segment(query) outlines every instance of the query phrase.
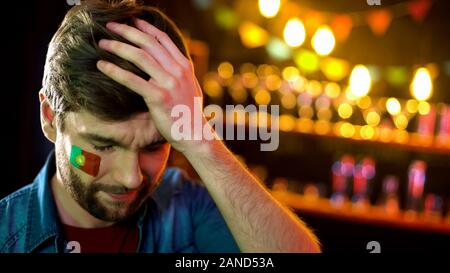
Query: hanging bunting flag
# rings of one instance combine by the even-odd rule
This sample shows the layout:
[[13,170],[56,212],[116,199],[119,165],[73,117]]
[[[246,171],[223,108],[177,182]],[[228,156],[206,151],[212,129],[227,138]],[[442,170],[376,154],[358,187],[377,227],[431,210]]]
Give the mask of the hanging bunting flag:
[[423,22],[423,21],[427,15],[430,9],[432,4],[432,0],[410,0],[408,4],[408,10],[412,18],[417,22]]
[[367,14],[366,19],[369,25],[369,26],[374,34],[379,36],[383,35],[386,31],[390,24],[392,19],[392,15],[390,11],[386,9],[376,9],[378,10],[371,11]]
[[342,42],[340,41],[345,41],[348,37],[351,31],[353,24],[352,18],[350,16],[346,15],[337,15],[335,16],[334,16],[330,24],[337,41]]

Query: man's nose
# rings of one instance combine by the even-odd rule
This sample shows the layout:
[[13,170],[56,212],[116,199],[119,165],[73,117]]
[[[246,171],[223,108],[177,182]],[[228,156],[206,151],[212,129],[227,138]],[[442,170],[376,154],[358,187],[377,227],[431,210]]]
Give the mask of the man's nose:
[[143,175],[140,166],[139,158],[139,154],[135,152],[126,152],[118,158],[113,176],[116,181],[124,186],[129,189],[132,190],[138,189],[141,185],[143,181]]

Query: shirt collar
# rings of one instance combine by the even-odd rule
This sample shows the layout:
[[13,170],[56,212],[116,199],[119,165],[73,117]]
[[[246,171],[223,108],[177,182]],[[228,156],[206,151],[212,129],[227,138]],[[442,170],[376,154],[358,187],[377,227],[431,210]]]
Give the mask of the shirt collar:
[[48,157],[44,165],[35,179],[32,186],[29,207],[27,216],[29,220],[27,228],[27,232],[28,236],[26,242],[26,248],[27,252],[31,252],[45,241],[52,237],[58,235],[60,229],[58,220],[57,212],[51,188],[50,187],[50,181],[56,170],[54,150]]
[[169,207],[171,201],[173,196],[181,193],[182,189],[183,173],[175,168],[167,168],[164,173],[160,184],[152,195],[152,198],[160,210]]

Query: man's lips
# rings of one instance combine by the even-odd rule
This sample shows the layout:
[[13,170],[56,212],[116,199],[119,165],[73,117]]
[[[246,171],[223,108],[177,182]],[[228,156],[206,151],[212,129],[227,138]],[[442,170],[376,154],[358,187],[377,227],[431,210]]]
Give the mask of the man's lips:
[[120,201],[127,201],[131,200],[136,196],[137,192],[138,191],[132,191],[130,192],[125,193],[121,194],[117,194],[109,193],[106,192],[108,196],[110,196],[112,199]]

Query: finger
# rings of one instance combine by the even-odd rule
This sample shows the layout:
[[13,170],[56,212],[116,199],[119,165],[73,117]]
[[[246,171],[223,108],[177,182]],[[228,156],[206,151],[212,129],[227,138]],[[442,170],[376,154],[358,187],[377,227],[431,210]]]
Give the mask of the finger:
[[181,68],[171,55],[155,38],[155,37],[143,32],[136,28],[125,24],[121,24],[113,22],[110,22],[106,24],[107,28],[143,49],[151,55],[168,73],[174,72],[175,76],[181,76],[177,74]]
[[99,41],[99,46],[104,49],[122,58],[131,62],[149,75],[159,83],[161,83],[163,87],[165,85],[163,84],[173,77],[166,72],[155,60],[154,58],[141,49],[138,48],[131,45],[114,40],[109,40],[103,39]]
[[136,27],[142,31],[156,38],[156,40],[160,42],[181,66],[186,68],[191,65],[190,61],[184,56],[166,33],[160,30],[154,26],[145,21],[140,19],[136,19],[135,22]]
[[115,81],[135,92],[143,97],[145,101],[152,102],[158,101],[161,97],[159,91],[160,89],[154,84],[145,80],[138,76],[133,73],[121,68],[114,64],[100,59],[97,63],[97,68],[103,73]]

